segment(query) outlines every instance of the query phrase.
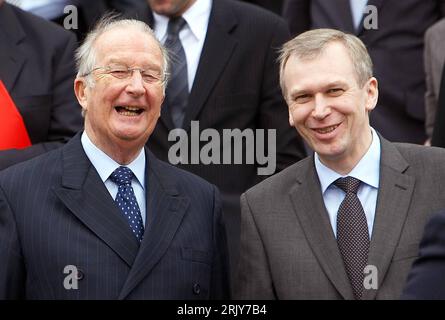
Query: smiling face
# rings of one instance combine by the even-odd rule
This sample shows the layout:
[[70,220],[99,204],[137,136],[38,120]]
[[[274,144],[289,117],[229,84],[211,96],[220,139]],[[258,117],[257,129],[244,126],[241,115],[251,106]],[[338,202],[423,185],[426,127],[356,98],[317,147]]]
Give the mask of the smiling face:
[[[139,71],[134,71],[129,79],[119,79],[110,74],[104,73],[104,69],[98,69],[90,75],[94,80],[94,86],[88,88],[85,76],[77,78],[75,82],[76,95],[85,112],[85,130],[94,144],[118,162],[128,162],[143,147],[153,130],[160,115],[160,110],[164,97],[162,82],[154,83],[148,83],[144,82]],[[112,67],[118,65],[155,71],[162,74],[163,64],[163,58],[160,48],[153,38],[133,27],[111,29],[98,37],[94,45],[96,49],[96,67]]]
[[325,165],[338,172],[344,174],[348,173],[358,162],[366,152],[372,141],[372,136],[369,124],[369,113],[376,105],[378,93],[377,88],[377,80],[373,77],[369,79],[363,87],[359,86],[355,72],[346,48],[339,42],[328,43],[319,56],[312,59],[299,59],[294,56],[290,56],[283,73],[283,77],[287,101],[289,109],[289,121],[317,154]]

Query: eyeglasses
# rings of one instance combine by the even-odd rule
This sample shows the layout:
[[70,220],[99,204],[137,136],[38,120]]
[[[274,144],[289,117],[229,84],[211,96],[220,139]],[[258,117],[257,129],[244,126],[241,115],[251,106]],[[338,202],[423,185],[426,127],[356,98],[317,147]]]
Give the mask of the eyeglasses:
[[87,76],[97,70],[103,70],[102,74],[108,74],[118,79],[128,79],[132,77],[135,70],[138,70],[140,73],[143,81],[148,84],[164,83],[167,79],[167,75],[162,76],[158,72],[151,70],[145,70],[141,68],[132,68],[124,66],[107,66],[105,67],[97,67],[86,73],[82,76]]

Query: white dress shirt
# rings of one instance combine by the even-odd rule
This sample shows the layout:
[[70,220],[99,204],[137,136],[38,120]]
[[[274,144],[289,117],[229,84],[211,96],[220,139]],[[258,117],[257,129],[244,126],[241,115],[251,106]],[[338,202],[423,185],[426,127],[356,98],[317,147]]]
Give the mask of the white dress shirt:
[[[92,143],[85,130],[82,134],[81,139],[82,146],[88,158],[98,173],[101,179],[104,183],[112,198],[115,199],[118,191],[118,187],[110,178],[110,176],[120,165],[100,149]],[[134,174],[132,185],[141,213],[142,219],[145,227],[146,219],[146,204],[145,181],[145,170],[146,162],[144,149],[142,148],[138,156],[129,164],[125,166],[130,168]],[[94,190],[90,190],[90,192],[94,192]]]
[[381,155],[380,140],[375,130],[371,128],[372,132],[372,142],[368,150],[362,158],[349,174],[343,176],[334,171],[323,164],[315,152],[315,167],[321,185],[321,189],[325,206],[327,210],[331,224],[335,237],[337,236],[336,232],[337,226],[337,214],[341,203],[346,195],[344,191],[332,184],[336,179],[350,176],[358,179],[362,182],[359,187],[357,195],[363,207],[366,217],[370,239],[371,239],[374,220],[375,216],[376,206],[379,184],[380,161]]
[[362,19],[364,12],[364,10],[367,4],[368,0],[350,0],[350,3],[351,11],[353,19],[353,23],[355,30],[360,30],[359,25]]
[[[182,16],[188,24],[180,31],[179,36],[180,39],[185,52],[187,63],[188,81],[189,91],[190,93],[198,66],[206,35],[212,4],[212,0],[197,0]],[[164,44],[167,38],[167,30],[169,19],[168,17],[157,14],[153,11],[154,21],[154,31],[156,38]]]

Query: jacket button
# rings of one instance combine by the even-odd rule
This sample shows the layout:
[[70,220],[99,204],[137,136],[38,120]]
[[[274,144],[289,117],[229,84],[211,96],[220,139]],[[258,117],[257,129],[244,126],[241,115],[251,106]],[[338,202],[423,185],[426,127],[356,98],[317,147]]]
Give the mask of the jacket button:
[[76,279],[78,280],[82,280],[84,277],[84,273],[81,269],[77,269]]
[[201,290],[199,283],[195,283],[193,286],[193,292],[195,295],[199,295]]

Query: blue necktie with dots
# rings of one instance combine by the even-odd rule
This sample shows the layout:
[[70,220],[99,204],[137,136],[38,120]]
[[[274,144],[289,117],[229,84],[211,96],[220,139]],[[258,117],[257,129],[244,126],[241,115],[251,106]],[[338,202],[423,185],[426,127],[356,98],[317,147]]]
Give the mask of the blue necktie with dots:
[[116,196],[115,202],[128,221],[130,227],[139,242],[142,241],[144,230],[143,221],[141,215],[140,209],[135,196],[134,191],[131,185],[131,182],[134,175],[132,171],[128,167],[120,166],[110,175],[110,180],[118,185],[118,192]]

